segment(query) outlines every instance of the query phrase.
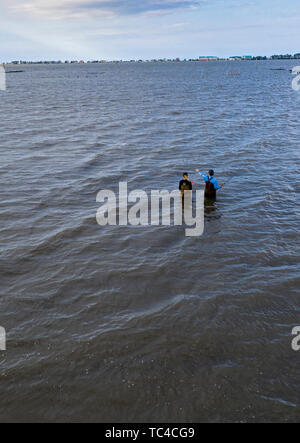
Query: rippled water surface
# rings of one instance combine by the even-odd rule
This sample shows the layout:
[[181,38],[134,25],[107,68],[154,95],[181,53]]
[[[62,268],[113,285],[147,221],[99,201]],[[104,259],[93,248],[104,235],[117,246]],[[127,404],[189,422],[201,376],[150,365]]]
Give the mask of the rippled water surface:
[[[292,329],[300,323],[299,282],[299,122],[300,92],[292,91],[290,70],[295,62],[124,64],[61,66],[23,66],[24,72],[7,75],[8,91],[1,91],[0,154],[0,254],[0,323],[7,331],[7,352],[0,352],[0,421],[98,421],[135,422],[300,421],[300,354],[291,349]],[[99,227],[96,222],[96,193],[103,188],[117,191],[119,181],[127,181],[129,189],[176,189],[182,170],[194,171],[197,166],[205,172],[214,167],[220,182],[233,178],[221,192],[215,205],[206,208],[204,236],[193,238],[184,236],[184,227]],[[200,179],[194,176],[196,190],[204,188]],[[283,71],[270,70],[283,66]]]

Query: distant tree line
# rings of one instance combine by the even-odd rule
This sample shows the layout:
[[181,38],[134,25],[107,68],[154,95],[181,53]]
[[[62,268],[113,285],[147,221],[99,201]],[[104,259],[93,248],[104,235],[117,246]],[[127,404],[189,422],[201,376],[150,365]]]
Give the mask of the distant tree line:
[[290,55],[292,54],[280,55],[273,55],[271,58],[271,59],[276,60],[283,60],[296,59],[300,59],[300,53],[296,53],[298,54]]
[[9,62],[12,64],[18,65],[19,64],[73,64],[96,63],[108,63],[106,62],[114,63],[131,62],[131,63],[154,62],[181,62],[179,61],[189,62],[193,61],[194,62],[204,60],[220,61],[231,60],[235,60],[239,61],[244,60],[287,60],[300,59],[300,53],[298,53],[293,55],[289,54],[272,55],[271,57],[265,56],[236,56],[227,58],[209,57],[204,57],[185,59],[176,58],[172,59],[165,59],[137,60],[116,60],[112,61],[100,60],[92,60],[86,62],[82,60],[78,61],[77,60],[67,61],[69,60],[63,61],[60,60],[56,61],[24,61],[22,60]]

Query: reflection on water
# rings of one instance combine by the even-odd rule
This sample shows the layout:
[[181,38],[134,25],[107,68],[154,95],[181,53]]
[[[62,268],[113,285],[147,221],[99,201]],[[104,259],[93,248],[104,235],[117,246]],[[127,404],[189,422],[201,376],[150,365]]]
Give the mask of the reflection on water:
[[217,203],[217,199],[213,199],[205,198],[204,203],[204,211],[205,217],[209,220],[207,221],[214,219],[220,219],[221,217],[221,212],[218,207]]

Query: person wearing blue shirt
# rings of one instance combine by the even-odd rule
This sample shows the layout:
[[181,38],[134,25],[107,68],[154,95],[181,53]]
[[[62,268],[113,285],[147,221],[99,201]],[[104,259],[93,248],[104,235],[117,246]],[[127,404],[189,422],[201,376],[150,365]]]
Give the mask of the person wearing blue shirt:
[[198,170],[200,169],[196,169],[196,173],[197,171],[202,177],[206,183],[205,190],[205,198],[212,199],[216,199],[216,192],[221,189],[224,185],[219,186],[217,180],[214,176],[214,172],[213,170],[209,170],[208,175],[203,174]]

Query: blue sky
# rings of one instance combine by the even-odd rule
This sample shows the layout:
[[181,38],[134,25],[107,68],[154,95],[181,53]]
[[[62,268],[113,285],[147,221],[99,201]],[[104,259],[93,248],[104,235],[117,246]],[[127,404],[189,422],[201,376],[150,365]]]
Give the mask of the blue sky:
[[217,55],[223,57],[234,55],[270,55],[274,53],[300,52],[300,2],[296,0],[0,0],[0,61],[7,61],[15,59],[127,59],[175,57],[188,58],[203,55]]

